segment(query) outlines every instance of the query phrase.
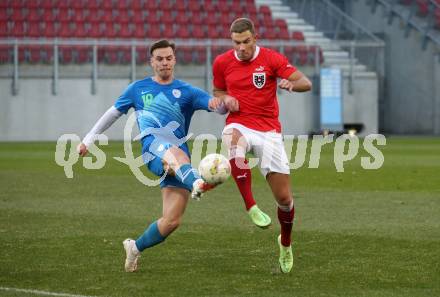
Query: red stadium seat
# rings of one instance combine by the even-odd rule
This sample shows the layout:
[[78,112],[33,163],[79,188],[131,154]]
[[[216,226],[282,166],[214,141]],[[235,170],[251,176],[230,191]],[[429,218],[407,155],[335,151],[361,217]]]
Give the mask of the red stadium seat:
[[26,18],[25,13],[24,15],[24,10],[23,10],[20,8],[15,8],[12,13],[10,17],[10,20],[14,22],[21,22],[25,20]]
[[[27,16],[27,20],[31,22],[41,21],[40,15],[37,9],[30,9],[28,14]],[[4,12],[0,10],[0,22],[2,18],[2,12]],[[7,12],[5,11],[4,11],[5,13]]]
[[75,46],[74,48],[74,52],[75,62],[81,64],[87,63],[91,62],[91,58],[92,52],[91,48],[86,46]]
[[145,2],[145,9],[150,11],[154,11],[159,8],[159,7],[156,1],[154,0],[150,0]]
[[206,63],[207,54],[206,53],[206,47],[202,46],[198,46],[194,48],[195,54],[195,63],[202,64]]
[[71,1],[70,7],[76,10],[80,9],[81,10],[86,7],[86,2],[83,0],[73,0],[75,1]]
[[91,25],[90,23],[90,28],[88,32],[88,37],[94,38],[98,38],[101,37],[101,33],[100,26],[98,23],[92,23]]
[[68,64],[73,62],[73,48],[70,46],[60,46],[59,48],[60,62],[64,64]]
[[45,63],[52,63],[53,61],[53,46],[47,45],[49,46],[44,45],[42,46],[41,47],[40,58],[40,62]]
[[125,64],[131,63],[131,47],[124,46],[119,48],[119,59],[120,63]]
[[[193,11],[191,17],[191,23],[194,25],[198,25],[203,24],[205,20],[204,19],[203,15],[199,12],[201,11]],[[212,15],[211,14],[207,16],[208,18]]]
[[92,23],[100,23],[101,21],[101,11],[97,9],[90,9],[85,15],[85,22]]
[[24,37],[26,33],[25,30],[24,23],[20,22],[14,22],[14,24],[11,32],[11,36],[14,37]]
[[114,46],[106,46],[105,49],[105,61],[110,64],[114,64],[119,63],[118,50],[118,48]]
[[219,27],[218,24],[212,24],[214,25],[209,25],[207,31],[208,38],[213,39],[222,38],[222,30],[218,29],[223,27]]
[[42,34],[41,30],[41,26],[39,22],[29,22],[28,24],[28,28],[26,36],[35,38],[37,37],[41,37]]
[[174,30],[172,25],[170,24],[166,24],[165,23],[164,28],[162,33],[163,37],[168,38],[173,38],[174,36]]
[[315,64],[316,54],[316,49],[318,49],[318,52],[319,64],[322,64],[324,61],[323,53],[321,48],[318,46],[311,46],[308,48],[309,58],[309,63],[313,65]]
[[152,23],[148,24],[148,28],[145,35],[147,35],[144,37],[153,38],[151,39],[156,39],[161,38],[161,32],[160,25],[156,23],[154,24],[150,24]]
[[274,24],[274,26],[280,29],[284,29],[288,30],[288,27],[287,22],[283,19],[275,19]]
[[186,25],[191,22],[191,19],[189,15],[183,12],[179,13],[178,13],[175,19],[175,22],[178,24]]
[[112,0],[103,0],[101,3],[100,7],[103,9],[107,10],[111,10],[113,9]]
[[57,36],[57,31],[54,25],[54,23],[46,23],[48,22],[44,23],[44,26],[42,31],[42,35],[45,37],[52,38]]
[[266,5],[261,5],[259,9],[259,13],[265,16],[267,16],[272,17],[270,7]]
[[11,57],[12,48],[9,46],[0,45],[0,63],[2,64],[11,63],[12,61],[12,55]]
[[24,8],[24,4],[22,0],[15,0],[10,2],[10,7],[12,7],[14,9],[20,9]]
[[132,0],[131,4],[131,8],[135,11],[137,11],[142,12],[144,8],[144,4],[142,0]]
[[289,31],[288,30],[283,28],[283,29],[278,30],[277,33],[277,38],[281,39],[286,40],[290,39]]
[[208,26],[217,25],[221,24],[222,20],[222,16],[218,14],[213,12],[209,12],[206,18],[206,23]]
[[54,8],[55,6],[60,9],[68,9],[72,7],[71,3],[72,2],[68,0],[66,1],[61,1],[53,0],[52,4],[51,4],[50,8]]
[[132,37],[132,31],[129,25],[127,24],[121,24],[121,26],[120,30],[118,34],[118,37],[124,38],[128,38]]
[[296,46],[295,49],[295,64],[298,65],[302,66],[307,64],[308,62],[308,51],[306,46]]
[[204,31],[202,26],[196,25],[192,27],[191,37],[198,39],[201,39],[206,37],[205,31]]
[[200,2],[196,0],[190,0],[188,4],[188,9],[191,11],[195,12],[199,12],[205,9],[202,6],[201,2]]
[[115,1],[116,7],[114,7],[120,11],[125,11],[129,8],[129,4],[127,0],[118,0],[116,3]]
[[178,63],[187,64],[191,63],[193,60],[193,49],[189,47],[181,47],[176,51],[177,59]]
[[429,11],[429,0],[416,0],[416,1],[418,8],[417,14],[420,16],[424,17],[428,15]]
[[9,34],[7,26],[7,23],[5,22],[1,22],[0,25],[0,38],[3,38],[8,36]]
[[130,22],[130,18],[127,10],[119,10],[118,15],[116,19],[117,22],[120,23],[126,24]]
[[179,14],[184,13],[185,13],[187,9],[186,2],[184,1],[176,1],[176,3],[174,9],[175,9],[180,12],[179,13]]
[[157,24],[163,23],[162,22],[160,14],[156,11],[152,12],[150,12],[147,18],[148,23],[152,23]]
[[173,2],[175,1],[161,1],[159,5],[159,6],[161,9],[170,11],[174,9],[174,4]]
[[41,50],[39,45],[36,46],[32,45],[31,46],[27,46],[28,56],[29,62],[33,64],[40,62],[41,56]]
[[187,26],[185,25],[179,25],[176,31],[176,36],[183,39],[190,38],[191,34],[190,33]]
[[88,0],[86,3],[86,7],[91,10],[96,10],[100,8],[100,2],[97,0]]
[[275,31],[276,30],[271,27],[265,27],[262,33],[262,38],[265,39],[276,39],[277,37],[277,35]]
[[162,23],[169,24],[175,23],[174,22],[174,16],[171,10],[163,10],[160,18]]
[[72,14],[72,20],[77,23],[81,23],[85,21],[85,17],[82,8],[77,8],[73,10],[71,10]]
[[41,19],[45,22],[52,22],[56,21],[57,17],[58,16],[54,13],[53,9],[44,9],[41,14],[40,20]]
[[143,47],[141,48],[137,47],[136,50],[136,63],[139,64],[143,64],[147,63],[148,53],[148,49]]
[[86,27],[84,23],[76,23],[74,27],[75,27],[73,31],[74,35],[73,36],[77,38],[83,38],[88,37],[88,33]]
[[[58,14],[56,16],[56,20],[60,22],[66,22],[70,21],[71,16],[70,18],[69,10],[67,9],[59,9]],[[46,21],[49,22],[49,20]]]
[[300,31],[293,31],[292,34],[292,39],[299,41],[304,41],[305,39],[304,34]]
[[135,10],[133,16],[133,18],[132,19],[135,24],[143,24],[144,22],[144,15],[143,11]]
[[7,22],[7,21],[9,18],[8,13],[7,15],[7,10],[5,9],[0,8],[0,22]]
[[38,0],[30,0],[26,1],[26,7],[30,9],[36,9],[40,8],[40,4]]
[[49,38],[53,38],[57,36],[57,32],[54,23],[42,23],[41,28],[41,36],[44,37]]
[[133,34],[135,38],[146,38],[146,34],[145,25],[142,23],[137,23],[139,24],[135,24],[135,26]]

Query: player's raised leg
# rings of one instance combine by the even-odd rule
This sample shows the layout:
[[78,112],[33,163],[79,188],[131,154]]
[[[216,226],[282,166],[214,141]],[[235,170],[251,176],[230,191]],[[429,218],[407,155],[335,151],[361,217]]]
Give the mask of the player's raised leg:
[[233,128],[231,129],[226,129],[223,133],[222,139],[227,148],[231,167],[231,173],[244,201],[246,209],[253,223],[257,226],[263,228],[267,227],[271,224],[271,220],[269,216],[259,209],[253,196],[252,189],[252,178],[251,171],[248,165],[248,162],[246,158],[247,147],[248,145],[245,139],[239,130]]
[[214,188],[214,185],[210,185],[203,181],[196,169],[192,167],[188,154],[181,149],[175,146],[171,146],[165,153],[163,157],[164,165],[165,169],[185,186],[188,190],[192,191],[191,196],[195,199],[199,200],[203,193]]
[[293,264],[293,257],[291,243],[291,235],[294,216],[294,210],[293,197],[290,185],[290,178],[288,174],[286,174],[271,172],[266,177],[276,200],[278,205],[277,211],[281,229],[280,235],[278,238],[278,242],[280,250],[279,264],[282,272],[287,273],[291,271]]

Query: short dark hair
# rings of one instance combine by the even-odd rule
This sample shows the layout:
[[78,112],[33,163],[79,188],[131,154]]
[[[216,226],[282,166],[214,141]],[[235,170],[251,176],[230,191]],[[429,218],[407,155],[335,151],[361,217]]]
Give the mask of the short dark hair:
[[172,42],[165,39],[162,39],[155,42],[150,46],[150,50],[149,50],[151,57],[153,52],[153,51],[160,48],[166,48],[171,47],[174,53],[175,49],[175,44]]
[[230,33],[242,33],[249,30],[254,36],[255,33],[255,28],[253,23],[250,19],[246,18],[238,18],[232,22],[230,29]]

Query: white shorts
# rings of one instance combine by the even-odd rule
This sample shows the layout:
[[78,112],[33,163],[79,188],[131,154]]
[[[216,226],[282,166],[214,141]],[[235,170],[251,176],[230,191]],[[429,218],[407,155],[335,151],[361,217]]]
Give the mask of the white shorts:
[[256,159],[249,159],[249,163],[250,169],[258,164],[261,174],[266,177],[267,173],[274,172],[286,174],[290,174],[289,161],[285,152],[283,138],[281,133],[273,132],[263,132],[251,129],[237,123],[231,123],[224,127],[223,132],[223,136],[228,130],[237,129],[243,135],[247,143],[246,152],[252,152]]

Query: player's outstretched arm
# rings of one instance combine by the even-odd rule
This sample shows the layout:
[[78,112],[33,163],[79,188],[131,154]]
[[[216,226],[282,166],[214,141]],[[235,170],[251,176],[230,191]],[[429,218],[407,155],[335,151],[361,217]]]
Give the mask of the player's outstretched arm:
[[311,90],[312,86],[311,82],[301,71],[297,70],[288,77],[288,79],[283,79],[279,82],[278,86],[282,89],[288,90],[290,92],[294,91],[297,92],[305,92]]
[[77,147],[77,151],[80,156],[85,156],[88,151],[88,147],[94,142],[97,135],[101,134],[111,126],[122,114],[119,110],[112,106],[106,111],[96,123],[90,131],[84,138],[82,142]]

